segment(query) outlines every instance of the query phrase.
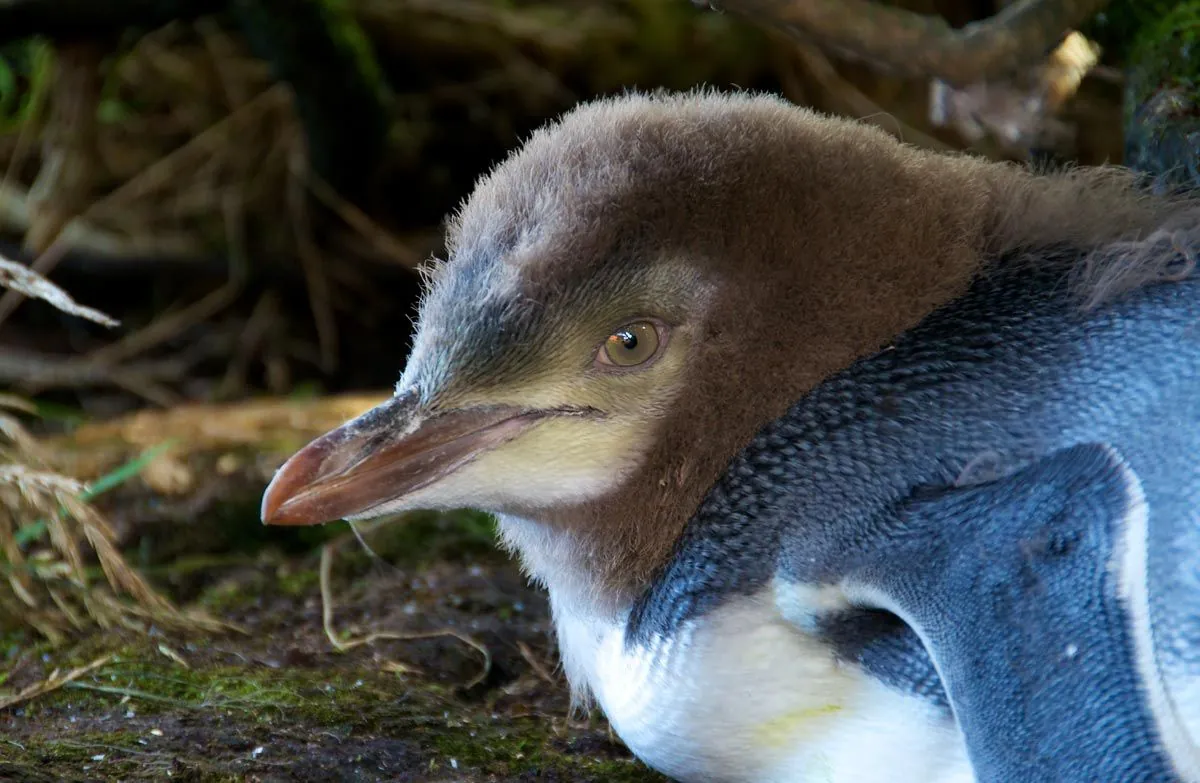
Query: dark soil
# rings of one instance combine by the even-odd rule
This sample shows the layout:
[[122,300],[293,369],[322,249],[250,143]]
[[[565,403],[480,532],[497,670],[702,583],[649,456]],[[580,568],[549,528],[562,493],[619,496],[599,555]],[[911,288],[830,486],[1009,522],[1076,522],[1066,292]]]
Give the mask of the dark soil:
[[188,571],[179,562],[150,573],[177,596],[192,594],[210,611],[243,627],[248,633],[205,638],[107,631],[80,638],[72,647],[53,650],[19,634],[0,640],[4,688],[11,691],[114,652],[116,657],[108,664],[56,691],[0,712],[0,781],[180,781],[662,781],[633,759],[598,715],[569,717],[568,691],[557,669],[545,597],[527,586],[515,566],[490,546],[486,524],[475,516],[429,516],[392,530],[391,542],[371,541],[385,559],[368,557],[353,540],[342,546],[331,581],[336,601],[334,625],[345,639],[373,632],[412,633],[445,630],[466,634],[486,647],[493,660],[486,678],[471,686],[482,670],[482,655],[453,636],[404,641],[379,641],[339,654],[323,633],[317,555],[284,555],[273,549]]

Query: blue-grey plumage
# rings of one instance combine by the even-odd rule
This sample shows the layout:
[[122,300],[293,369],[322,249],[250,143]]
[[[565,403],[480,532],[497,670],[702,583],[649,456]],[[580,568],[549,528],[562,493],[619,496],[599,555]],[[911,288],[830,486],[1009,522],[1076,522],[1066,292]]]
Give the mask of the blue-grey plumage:
[[[1196,780],[1200,709],[1200,354],[1200,280],[1145,288],[1093,312],[1077,312],[1058,276],[1023,271],[984,278],[962,299],[935,314],[884,351],[821,384],[753,440],[701,507],[672,561],[634,609],[627,645],[652,646],[737,595],[755,595],[779,579],[788,584],[829,588],[836,598],[828,611],[804,618],[843,653],[895,687],[954,708],[979,780],[1145,781]],[[719,569],[732,553],[761,553],[768,536],[780,555]],[[1070,546],[1056,560],[1047,551]]]
[[[1189,199],[1148,198],[1129,175],[1109,170],[1048,175],[903,147],[877,130],[812,114],[763,96],[626,96],[581,108],[536,137],[486,179],[450,226],[449,260],[432,272],[411,355],[393,399],[309,445],[282,467],[264,497],[264,519],[283,525],[368,517],[409,509],[472,506],[496,513],[504,540],[548,589],[565,670],[579,697],[594,696],[619,735],[642,760],[680,780],[878,782],[1200,780],[1200,279],[1193,277],[1200,211]],[[1030,573],[1054,589],[1027,588]]]
[[[952,706],[978,780],[1002,783],[1033,781],[1179,781],[1167,742],[1178,742],[1179,727],[1169,711],[1156,715],[1149,697],[1157,667],[1153,659],[1139,659],[1138,637],[1150,634],[1145,592],[1134,585],[1145,580],[1145,538],[1149,512],[1137,477],[1111,448],[1093,443],[1055,452],[1003,478],[975,486],[935,491],[902,504],[887,531],[887,546],[865,547],[844,583],[863,603],[884,602],[918,634]],[[1160,720],[1172,735],[1164,739]]]

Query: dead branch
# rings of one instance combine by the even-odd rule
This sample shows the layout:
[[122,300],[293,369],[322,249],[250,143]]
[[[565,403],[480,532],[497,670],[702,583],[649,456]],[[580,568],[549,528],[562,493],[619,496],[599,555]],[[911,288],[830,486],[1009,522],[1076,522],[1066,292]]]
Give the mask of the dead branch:
[[360,209],[337,194],[335,190],[315,173],[310,171],[307,174],[307,183],[312,193],[320,202],[333,211],[355,232],[363,238],[383,257],[408,269],[416,270],[424,259],[396,236],[382,227]]
[[[161,231],[144,235],[124,236],[106,227],[99,226],[82,217],[77,217],[63,227],[59,237],[66,246],[76,250],[84,250],[112,261],[149,257],[188,261],[196,256],[196,241],[186,234]],[[0,183],[0,230],[7,230],[24,235],[31,232],[33,216],[30,207],[30,193],[17,183]]]
[[719,5],[756,22],[779,29],[787,35],[846,56],[863,60],[902,76],[938,78],[957,87],[1001,77],[1046,57],[1068,31],[1101,9],[1108,0],[1017,0],[993,16],[956,30],[940,17],[924,15],[866,0],[727,0]]
[[1047,60],[1004,80],[979,82],[964,89],[957,89],[935,79],[931,84],[930,120],[934,126],[951,126],[969,143],[977,143],[988,135],[996,137],[1005,148],[1017,151],[1027,151],[1035,147],[1062,148],[1068,145],[1075,130],[1055,116],[1077,91],[1084,78],[1099,61],[1099,48],[1081,33],[1074,31],[1067,35]]
[[90,361],[83,357],[63,357],[49,356],[7,348],[0,356],[0,383],[27,390],[41,390],[55,388],[82,388],[115,385],[133,392],[157,405],[170,405],[178,402],[178,397],[161,384],[169,382],[177,382],[186,376],[190,363],[174,359],[128,364],[115,367]]
[[808,43],[799,43],[796,47],[795,55],[821,94],[822,102],[826,109],[851,116],[874,125],[894,135],[902,141],[932,150],[947,151],[951,149],[950,145],[901,121],[893,114],[889,113],[842,76],[819,48]]
[[29,194],[29,226],[25,239],[26,247],[41,254],[56,240],[66,225],[82,212],[92,200],[100,165],[97,144],[97,117],[103,78],[101,65],[106,49],[102,44],[87,42],[64,45],[59,48],[54,66],[55,75],[50,110],[50,121],[44,133],[41,168]]
[[307,285],[310,307],[317,330],[322,369],[328,372],[337,366],[337,324],[331,300],[330,285],[324,261],[317,246],[310,222],[307,196],[309,192],[304,188],[307,166],[302,145],[295,145],[289,161],[291,176],[288,191],[288,201],[289,215],[297,242],[298,255]]
[[225,284],[179,311],[163,314],[142,329],[125,336],[120,340],[91,352],[82,360],[83,364],[98,367],[108,367],[127,360],[176,337],[188,329],[210,318],[232,304],[241,293],[244,275],[235,272]]

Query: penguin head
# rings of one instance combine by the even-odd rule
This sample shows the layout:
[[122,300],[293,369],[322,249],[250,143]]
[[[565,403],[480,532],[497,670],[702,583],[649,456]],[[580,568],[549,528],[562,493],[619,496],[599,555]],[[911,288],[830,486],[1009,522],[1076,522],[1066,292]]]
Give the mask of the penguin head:
[[[263,521],[286,525],[375,517],[413,509],[475,508],[501,514],[503,532],[547,582],[556,567],[592,569],[603,584],[636,585],[664,558],[684,525],[734,454],[765,424],[821,379],[890,339],[960,292],[989,254],[1038,239],[1037,233],[1096,233],[1081,224],[1019,222],[1013,214],[1053,202],[1037,178],[1013,168],[908,148],[874,127],[819,115],[767,96],[702,92],[679,95],[631,95],[584,105],[537,133],[481,181],[448,226],[447,259],[429,266],[409,358],[392,399],[305,446],[280,469],[263,497]],[[1131,207],[1108,220],[1106,231],[1140,219]]]

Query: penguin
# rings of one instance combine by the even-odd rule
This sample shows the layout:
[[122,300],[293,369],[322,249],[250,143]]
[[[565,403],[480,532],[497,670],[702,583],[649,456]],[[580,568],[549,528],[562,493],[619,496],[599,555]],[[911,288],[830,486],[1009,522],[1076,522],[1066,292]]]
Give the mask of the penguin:
[[706,91],[626,95],[583,104],[541,130],[481,180],[447,227],[447,258],[429,268],[410,353],[393,398],[305,446],[281,467],[263,495],[263,522],[288,526],[377,517],[414,509],[478,508],[495,514],[501,540],[548,593],[563,665],[578,703],[594,699],[634,755],[678,781],[887,781],[1200,781],[1200,283],[1194,274],[1200,211],[1187,195],[1152,195],[1138,176],[1117,166],[1041,173],[1018,166],[914,149],[863,123],[821,115],[768,95]]

